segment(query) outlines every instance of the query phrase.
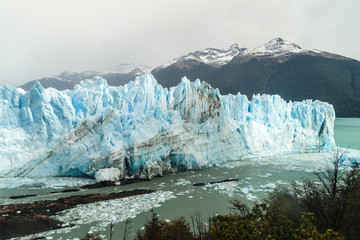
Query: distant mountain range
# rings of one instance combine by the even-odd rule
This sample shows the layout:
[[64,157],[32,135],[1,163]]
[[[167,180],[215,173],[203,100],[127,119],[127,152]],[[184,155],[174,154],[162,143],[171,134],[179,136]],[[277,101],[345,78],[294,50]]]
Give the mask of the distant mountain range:
[[[276,38],[263,45],[255,48],[242,48],[235,44],[226,49],[209,48],[191,53],[171,60],[151,71],[151,68],[129,64],[121,65],[103,72],[62,73],[56,77],[39,79],[40,83],[45,87],[53,87],[60,90],[72,87],[83,79],[100,76],[108,80],[109,85],[117,85],[125,83],[144,73],[151,72],[162,86],[169,87],[177,85],[182,77],[187,76],[191,81],[199,78],[207,82],[213,87],[220,89],[221,94],[235,93],[239,92],[251,99],[253,94],[278,94],[286,100],[299,101],[307,99],[316,99],[333,104],[337,117],[360,117],[360,61],[324,51],[314,50],[306,50],[295,44],[280,38]],[[20,87],[27,90],[36,82],[32,81]]]
[[58,90],[73,89],[76,84],[85,79],[90,79],[94,77],[99,76],[107,80],[108,84],[111,86],[116,86],[123,85],[134,79],[138,76],[151,72],[151,68],[144,66],[133,64],[123,64],[113,67],[101,72],[94,71],[74,72],[63,72],[58,75],[54,77],[46,77],[28,82],[20,87],[27,91],[38,81],[40,82],[42,86],[46,88],[51,87],[58,89]]

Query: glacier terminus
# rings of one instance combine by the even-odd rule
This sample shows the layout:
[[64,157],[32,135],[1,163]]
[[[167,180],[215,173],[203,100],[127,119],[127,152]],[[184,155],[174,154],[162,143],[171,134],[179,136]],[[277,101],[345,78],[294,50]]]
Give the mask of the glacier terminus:
[[332,105],[319,101],[287,102],[277,95],[256,95],[250,100],[244,95],[222,95],[208,84],[199,80],[192,82],[184,77],[178,85],[169,89],[162,87],[151,74],[146,74],[123,86],[114,87],[107,84],[106,80],[99,77],[82,81],[72,90],[59,91],[52,88],[44,89],[38,82],[28,91],[6,85],[0,87],[0,177],[40,177],[63,176],[93,177],[99,180],[118,180],[126,178],[148,179],[168,173],[190,170],[198,170],[226,162],[270,155],[321,152],[329,152],[335,149],[334,134],[333,130],[335,115]]

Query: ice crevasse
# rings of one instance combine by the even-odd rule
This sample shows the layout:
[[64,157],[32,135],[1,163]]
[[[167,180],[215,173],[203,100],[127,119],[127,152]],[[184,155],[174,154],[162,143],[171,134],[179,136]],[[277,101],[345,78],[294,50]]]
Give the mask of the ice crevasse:
[[199,80],[192,82],[185,78],[175,87],[168,89],[160,86],[151,74],[146,74],[123,86],[109,87],[105,79],[97,78],[83,81],[72,90],[60,91],[51,88],[45,89],[37,82],[28,92],[5,85],[0,88],[0,176],[33,177],[60,176],[89,176],[101,180],[107,180],[129,178],[150,178],[171,172],[202,169],[223,162],[277,154],[284,154],[333,151],[335,147],[333,132],[335,114],[332,105],[319,101],[287,102],[277,95],[254,95],[250,101],[245,95],[220,95],[219,90]]

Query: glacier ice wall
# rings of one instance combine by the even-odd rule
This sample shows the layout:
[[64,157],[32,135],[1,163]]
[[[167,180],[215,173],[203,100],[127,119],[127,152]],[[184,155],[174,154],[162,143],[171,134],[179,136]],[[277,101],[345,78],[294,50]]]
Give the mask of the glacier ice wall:
[[[108,172],[119,172],[120,177],[150,178],[165,173],[187,170],[195,170],[212,166],[217,163],[268,155],[332,151],[335,147],[333,132],[335,114],[332,105],[318,101],[286,102],[278,95],[255,95],[250,102],[246,96],[240,94],[223,96],[209,85],[199,81],[191,82],[185,78],[175,87],[168,89],[158,84],[151,74],[146,74],[124,86],[110,87],[102,77],[83,81],[72,90],[60,91],[53,89],[44,89],[38,82],[27,92],[6,85],[0,88],[0,176],[26,176],[30,177],[59,176],[102,176]],[[114,167],[121,171],[113,171]]]

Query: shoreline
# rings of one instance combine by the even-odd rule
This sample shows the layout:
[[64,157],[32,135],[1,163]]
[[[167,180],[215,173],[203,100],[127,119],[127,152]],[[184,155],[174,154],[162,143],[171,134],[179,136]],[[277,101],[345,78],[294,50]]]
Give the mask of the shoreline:
[[62,228],[63,223],[52,219],[50,217],[61,211],[76,207],[76,205],[93,203],[108,200],[128,197],[131,196],[146,194],[154,192],[154,190],[144,189],[135,189],[137,190],[126,191],[107,194],[99,194],[77,195],[72,196],[55,200],[48,200],[36,201],[32,203],[28,203],[4,205],[0,205],[0,239],[7,239],[16,237],[20,237],[41,232]]
[[[76,188],[71,188],[63,190],[55,191],[51,191],[50,194],[64,193],[73,192],[78,192],[82,189],[86,190],[91,189],[102,188],[114,186],[122,186],[146,181],[150,181],[151,180],[137,179],[126,179],[118,182],[110,181],[105,181],[97,182],[90,184],[83,185]],[[13,195],[8,198],[10,199],[18,199],[31,197],[38,196],[38,194],[24,194],[20,195]]]

